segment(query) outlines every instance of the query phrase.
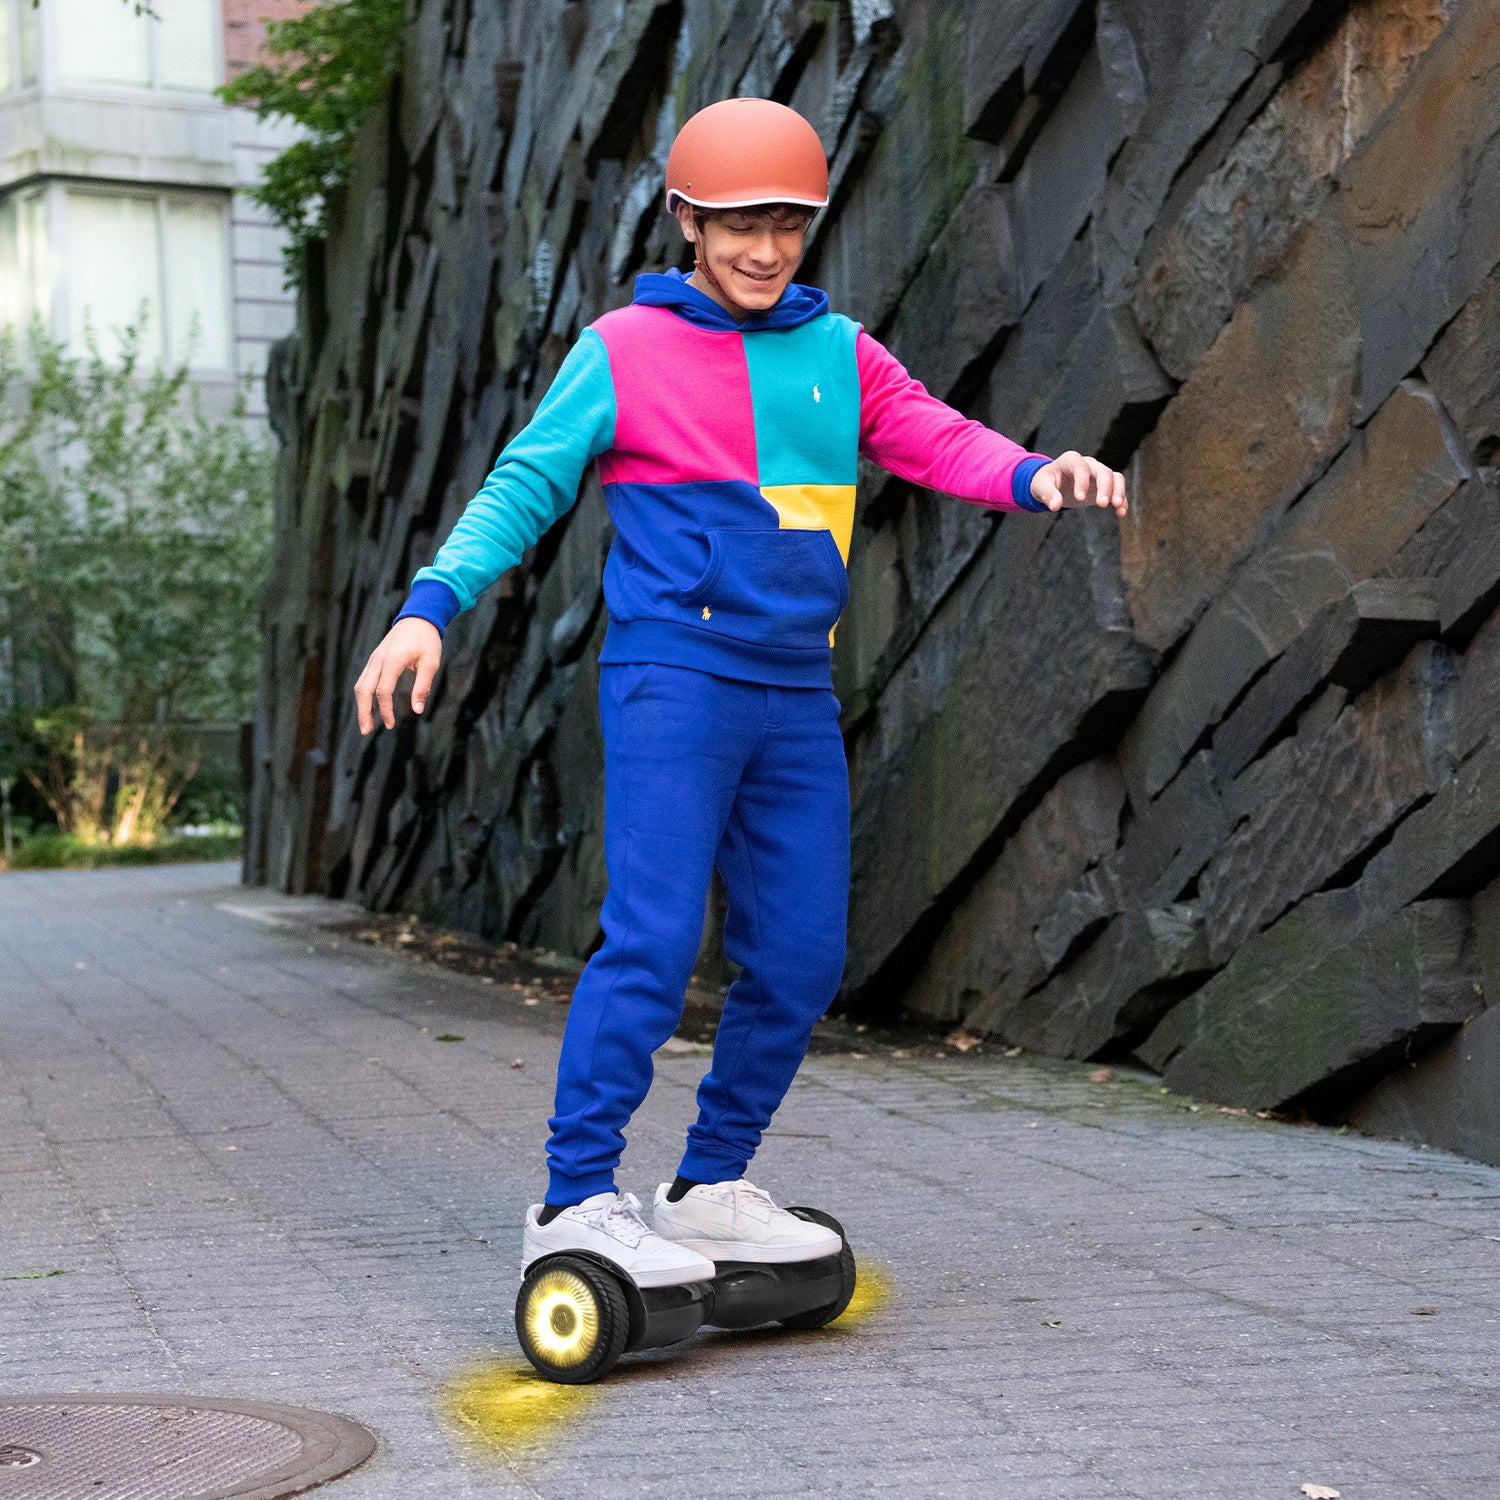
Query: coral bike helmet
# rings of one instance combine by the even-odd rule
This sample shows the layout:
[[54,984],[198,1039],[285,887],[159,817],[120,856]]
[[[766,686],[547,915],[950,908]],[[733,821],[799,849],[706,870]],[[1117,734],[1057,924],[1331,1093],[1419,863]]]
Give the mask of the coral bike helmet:
[[680,130],[670,152],[666,172],[666,207],[675,213],[679,199],[705,211],[783,203],[818,209],[828,205],[828,164],[818,133],[806,119],[786,105],[759,98],[733,98],[713,104],[693,115]]

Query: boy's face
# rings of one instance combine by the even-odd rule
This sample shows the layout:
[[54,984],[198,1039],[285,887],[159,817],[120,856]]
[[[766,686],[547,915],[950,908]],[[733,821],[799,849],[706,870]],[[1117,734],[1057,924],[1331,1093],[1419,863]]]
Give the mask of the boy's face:
[[[686,239],[697,247],[698,258],[708,266],[724,295],[716,297],[738,316],[769,310],[778,301],[798,268],[813,210],[793,205],[782,205],[710,211],[695,211],[691,205],[679,203],[676,210]],[[713,296],[716,291],[711,283],[703,289]]]

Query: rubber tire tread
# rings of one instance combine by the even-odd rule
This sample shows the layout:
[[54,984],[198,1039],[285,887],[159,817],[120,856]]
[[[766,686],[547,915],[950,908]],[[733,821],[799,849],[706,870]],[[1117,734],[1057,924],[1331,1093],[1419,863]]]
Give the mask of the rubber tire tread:
[[842,1283],[840,1294],[836,1300],[822,1308],[778,1320],[780,1326],[789,1330],[802,1331],[820,1328],[832,1323],[846,1311],[853,1297],[857,1282],[857,1268],[854,1255],[837,1221],[817,1210],[792,1207],[789,1211],[808,1220],[836,1230],[840,1234],[842,1245],[840,1260]]
[[[526,1358],[543,1378],[559,1384],[587,1384],[602,1378],[610,1372],[621,1356],[629,1335],[629,1311],[624,1292],[613,1275],[591,1261],[562,1256],[552,1257],[525,1277],[517,1297],[515,1316],[517,1336]],[[600,1337],[592,1354],[577,1366],[555,1367],[534,1351],[525,1332],[524,1306],[534,1280],[548,1270],[564,1268],[583,1279],[595,1296],[599,1311]]]

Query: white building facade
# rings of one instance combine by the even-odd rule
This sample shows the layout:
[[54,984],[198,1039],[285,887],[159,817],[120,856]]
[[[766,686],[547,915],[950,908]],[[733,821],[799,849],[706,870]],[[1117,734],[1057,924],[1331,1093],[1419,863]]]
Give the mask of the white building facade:
[[[138,14],[131,0],[0,0],[0,321],[24,327],[35,314],[75,352],[84,352],[86,327],[92,326],[106,354],[118,348],[118,330],[146,307],[148,356],[172,362],[188,357],[209,410],[227,405],[237,381],[252,373],[251,414],[264,416],[263,379],[269,345],[293,326],[294,294],[283,287],[282,233],[248,196],[265,162],[296,137],[288,122],[261,123],[246,109],[227,106],[211,92],[226,78],[226,37],[244,63],[246,0],[151,0],[149,13]],[[282,16],[295,11],[282,0],[258,8]]]

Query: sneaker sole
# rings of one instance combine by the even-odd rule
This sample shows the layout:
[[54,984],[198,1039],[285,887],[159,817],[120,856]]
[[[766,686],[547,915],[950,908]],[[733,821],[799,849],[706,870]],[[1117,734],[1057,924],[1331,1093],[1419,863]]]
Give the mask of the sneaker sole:
[[552,1256],[574,1254],[602,1256],[616,1266],[621,1275],[633,1281],[636,1286],[643,1289],[651,1289],[688,1284],[711,1279],[714,1273],[711,1257],[704,1256],[710,1262],[706,1269],[694,1268],[659,1268],[633,1273],[601,1252],[569,1246],[539,1248],[533,1254],[531,1245],[524,1250],[520,1269],[524,1277],[536,1261]]
[[818,1248],[807,1246],[788,1246],[770,1247],[747,1242],[673,1238],[672,1242],[717,1262],[732,1261],[771,1264],[784,1264],[807,1260],[823,1259],[841,1252],[843,1242],[835,1238]]

